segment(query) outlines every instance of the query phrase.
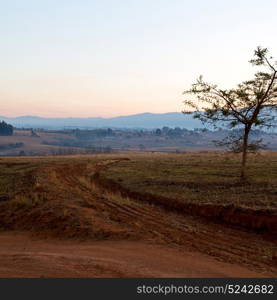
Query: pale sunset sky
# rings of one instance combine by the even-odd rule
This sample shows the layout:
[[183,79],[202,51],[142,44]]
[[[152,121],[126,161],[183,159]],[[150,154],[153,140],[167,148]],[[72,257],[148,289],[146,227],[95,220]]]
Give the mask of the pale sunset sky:
[[9,116],[34,115],[48,117],[91,117],[100,116],[107,117],[147,112],[162,113],[182,110],[183,90],[188,89],[198,76],[202,74],[205,79],[227,88],[251,77],[255,69],[248,63],[257,45],[268,47],[272,55],[277,58],[277,17],[277,0],[189,0],[46,0],[0,0],[0,115]]

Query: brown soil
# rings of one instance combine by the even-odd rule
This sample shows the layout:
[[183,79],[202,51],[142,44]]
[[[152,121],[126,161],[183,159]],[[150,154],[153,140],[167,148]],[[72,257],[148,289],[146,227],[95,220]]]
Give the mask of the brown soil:
[[[22,190],[19,196],[34,199],[31,204],[14,200],[1,202],[0,227],[10,233],[0,233],[0,277],[39,277],[137,277],[142,276],[171,277],[224,277],[228,276],[239,277],[248,277],[277,276],[276,239],[265,232],[256,233],[242,228],[232,228],[205,218],[193,216],[139,199],[134,199],[116,190],[108,190],[97,181],[98,173],[108,165],[116,162],[116,160],[107,160],[98,165],[87,163],[60,164],[41,167],[31,174],[32,182],[28,188]],[[33,238],[25,234],[15,235],[9,231],[30,231]]]
[[181,251],[175,248],[169,247],[162,245],[154,245],[149,243],[124,241],[103,241],[89,242],[61,241],[49,239],[45,240],[31,238],[25,233],[1,233],[0,238],[0,277],[111,277],[261,277],[261,274],[233,264],[220,262],[206,255],[195,252]]

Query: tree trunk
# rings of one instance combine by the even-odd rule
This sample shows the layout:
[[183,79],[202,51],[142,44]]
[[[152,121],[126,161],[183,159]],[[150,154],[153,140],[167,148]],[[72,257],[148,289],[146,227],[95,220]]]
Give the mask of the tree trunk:
[[245,126],[243,139],[242,152],[242,156],[241,173],[241,178],[243,181],[246,177],[245,173],[246,167],[247,156],[248,144],[248,140],[249,134],[251,127],[252,126],[246,125]]

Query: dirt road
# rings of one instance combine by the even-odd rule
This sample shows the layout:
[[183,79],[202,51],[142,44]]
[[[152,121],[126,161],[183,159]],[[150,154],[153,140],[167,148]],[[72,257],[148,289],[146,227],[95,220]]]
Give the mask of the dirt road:
[[154,277],[271,277],[277,274],[276,238],[270,235],[212,222],[207,219],[176,212],[140,199],[134,199],[120,193],[116,189],[112,191],[98,185],[94,172],[115,161],[106,161],[102,164],[82,163],[47,165],[33,170],[31,174],[27,172],[15,201],[3,201],[0,212],[0,226],[4,231],[0,235],[0,277]]
[[131,241],[103,241],[91,242],[65,241],[50,239],[45,240],[34,238],[25,233],[13,233],[0,233],[0,277],[261,277],[262,274],[247,269],[238,265],[231,264],[220,262],[206,255],[195,252],[181,251],[177,248],[169,247],[162,245],[154,245],[150,243]]

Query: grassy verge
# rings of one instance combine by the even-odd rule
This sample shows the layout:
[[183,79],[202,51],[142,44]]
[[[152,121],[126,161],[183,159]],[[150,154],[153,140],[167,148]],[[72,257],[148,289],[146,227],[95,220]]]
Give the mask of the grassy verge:
[[137,192],[146,192],[158,196],[162,196],[179,200],[187,203],[208,204],[233,205],[240,207],[256,209],[265,209],[276,213],[277,207],[277,152],[257,154],[249,157],[248,172],[249,180],[245,183],[240,182],[239,177],[240,156],[223,153],[210,153],[162,154],[136,155],[130,156],[131,160],[122,161],[109,167],[104,173],[104,176],[115,181],[124,187]]

